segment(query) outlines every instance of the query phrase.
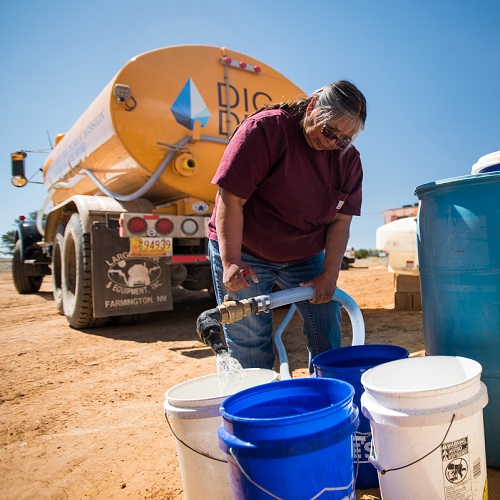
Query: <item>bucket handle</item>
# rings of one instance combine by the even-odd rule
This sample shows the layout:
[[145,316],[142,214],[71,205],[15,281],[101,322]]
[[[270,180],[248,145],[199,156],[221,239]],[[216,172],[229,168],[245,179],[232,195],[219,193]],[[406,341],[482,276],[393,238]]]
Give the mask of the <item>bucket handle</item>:
[[375,455],[374,444],[373,439],[371,445],[370,454],[368,458],[369,461],[376,469],[381,475],[385,475],[386,473],[403,469],[411,466],[422,460],[431,454],[439,448],[444,443],[449,432],[451,428],[453,422],[455,418],[455,414],[453,414],[450,423],[442,440],[436,447],[420,458],[408,464],[403,466],[386,469],[382,466]]
[[[265,493],[271,497],[278,500],[283,500],[282,498],[277,496],[270,492],[250,478],[246,472],[243,469],[241,465],[237,459],[234,453],[232,448],[230,446],[229,451],[234,460],[241,472],[248,481]],[[354,478],[347,486],[343,487],[326,487],[324,488],[309,500],[314,500],[321,496],[324,492],[329,491],[340,491],[347,490],[354,487]]]
[[213,460],[224,463],[229,463],[225,460],[221,459],[208,455],[208,454],[201,451],[195,449],[190,446],[178,437],[174,431],[168,417],[167,413],[165,411],[165,417],[168,425],[173,435],[179,442],[192,451],[200,455]]

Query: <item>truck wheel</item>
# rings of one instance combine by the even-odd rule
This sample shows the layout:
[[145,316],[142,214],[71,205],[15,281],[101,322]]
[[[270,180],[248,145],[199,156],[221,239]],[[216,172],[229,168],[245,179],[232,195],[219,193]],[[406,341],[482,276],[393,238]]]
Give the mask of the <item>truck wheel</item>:
[[100,326],[105,321],[93,318],[91,262],[91,251],[90,234],[84,234],[80,218],[78,213],[74,213],[67,224],[64,235],[62,258],[63,258],[61,287],[64,313],[69,323],[72,328],[86,328]]
[[341,270],[347,270],[349,267],[349,263],[347,259],[348,258],[343,258],[341,265]]
[[62,224],[57,227],[52,248],[52,266],[53,288],[53,295],[55,303],[61,315],[64,315],[62,283],[62,255],[64,239],[64,227]]
[[43,276],[31,276],[26,273],[26,266],[21,255],[21,241],[19,240],[15,243],[12,264],[12,272],[13,280],[16,290],[21,294],[28,294],[37,293],[41,286],[43,280]]

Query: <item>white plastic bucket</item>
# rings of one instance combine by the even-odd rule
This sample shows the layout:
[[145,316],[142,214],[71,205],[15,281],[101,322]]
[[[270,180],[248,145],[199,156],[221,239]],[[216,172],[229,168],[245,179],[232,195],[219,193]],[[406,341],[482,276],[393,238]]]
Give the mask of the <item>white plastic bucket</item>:
[[404,359],[386,363],[369,370],[360,378],[365,390],[361,398],[362,413],[370,420],[372,435],[372,451],[370,460],[378,471],[381,494],[384,500],[392,500],[426,498],[436,500],[471,500],[487,498],[487,476],[483,416],[483,409],[488,401],[486,386],[480,380],[482,368],[478,362],[467,358],[450,356],[428,356]]
[[[217,430],[222,421],[219,409],[222,403],[232,393],[220,394],[218,373],[192,379],[177,385],[168,390],[165,395],[164,411],[168,423],[176,439],[176,446],[185,500],[198,500],[202,498],[215,498],[222,500],[232,498],[227,455],[219,448]],[[277,380],[278,374],[272,370],[253,368],[244,370],[244,379],[238,388],[248,388]]]

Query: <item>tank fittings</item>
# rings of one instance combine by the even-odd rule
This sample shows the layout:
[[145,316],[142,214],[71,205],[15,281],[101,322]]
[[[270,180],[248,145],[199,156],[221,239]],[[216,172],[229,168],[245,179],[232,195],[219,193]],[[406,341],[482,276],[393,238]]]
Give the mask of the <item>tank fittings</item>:
[[176,173],[182,176],[191,176],[195,174],[197,170],[197,166],[198,164],[196,160],[188,153],[181,153],[176,156],[173,162],[173,168]]

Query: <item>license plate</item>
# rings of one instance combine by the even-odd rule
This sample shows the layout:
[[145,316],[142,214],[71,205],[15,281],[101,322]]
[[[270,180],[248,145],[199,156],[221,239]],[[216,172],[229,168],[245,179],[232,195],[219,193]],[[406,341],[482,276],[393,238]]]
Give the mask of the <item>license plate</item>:
[[154,237],[134,237],[130,239],[130,256],[134,257],[141,256],[148,256],[150,257],[154,256],[159,257],[172,255],[172,238]]

